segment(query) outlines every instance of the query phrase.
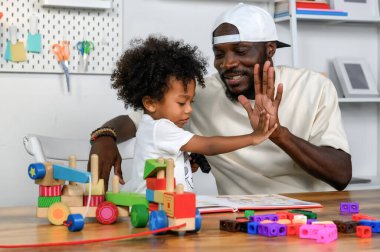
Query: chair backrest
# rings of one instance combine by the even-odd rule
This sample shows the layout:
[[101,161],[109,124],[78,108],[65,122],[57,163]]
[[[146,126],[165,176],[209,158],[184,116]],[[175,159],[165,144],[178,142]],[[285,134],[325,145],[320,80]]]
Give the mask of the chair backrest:
[[[24,146],[26,150],[30,155],[34,156],[35,162],[45,162],[49,160],[68,160],[70,155],[75,155],[77,161],[86,161],[89,159],[89,155],[91,146],[89,140],[83,139],[68,139],[45,136],[33,134],[28,134],[30,135],[25,136],[23,140]],[[119,150],[123,160],[129,159],[133,159],[134,152],[135,138],[131,139],[118,145]]]

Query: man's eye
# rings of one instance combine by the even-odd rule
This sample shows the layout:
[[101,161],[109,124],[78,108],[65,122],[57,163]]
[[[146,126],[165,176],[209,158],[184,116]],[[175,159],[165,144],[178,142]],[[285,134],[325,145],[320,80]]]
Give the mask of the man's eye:
[[245,54],[247,51],[247,49],[243,48],[239,48],[235,51],[239,54]]
[[186,103],[179,102],[177,103],[181,106],[184,106],[185,104]]

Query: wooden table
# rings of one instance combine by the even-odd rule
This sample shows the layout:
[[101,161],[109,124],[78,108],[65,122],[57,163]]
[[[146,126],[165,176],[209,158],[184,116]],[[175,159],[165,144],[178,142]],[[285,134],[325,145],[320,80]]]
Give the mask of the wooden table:
[[[137,238],[80,245],[63,246],[49,248],[27,249],[28,250],[91,250],[103,250],[112,251],[125,250],[166,251],[170,250],[181,251],[208,251],[212,250],[238,252],[245,251],[323,251],[370,251],[380,250],[380,234],[373,234],[372,238],[363,239],[357,238],[355,234],[344,234],[340,233],[337,241],[327,244],[320,244],[313,240],[300,239],[296,237],[274,237],[270,238],[242,233],[232,233],[219,230],[219,219],[233,219],[244,214],[242,213],[225,213],[221,214],[203,214],[202,229],[198,234],[188,234],[181,236],[172,233],[158,236],[146,236]],[[128,217],[113,225],[100,225],[93,220],[86,224],[84,229],[80,232],[69,232],[65,226],[51,226],[46,219],[36,219],[34,207],[18,207],[16,208],[0,208],[0,244],[16,244],[73,241],[120,236],[144,231],[148,228],[139,229],[131,227]],[[341,201],[359,201],[361,213],[367,214],[380,219],[380,190],[370,190],[368,191],[333,192],[291,194],[283,194],[287,196],[308,201],[318,202],[323,204],[325,208],[313,209],[318,215],[318,220],[331,220],[335,219],[348,220],[349,217],[339,215],[339,206]],[[266,213],[275,211],[262,211]]]

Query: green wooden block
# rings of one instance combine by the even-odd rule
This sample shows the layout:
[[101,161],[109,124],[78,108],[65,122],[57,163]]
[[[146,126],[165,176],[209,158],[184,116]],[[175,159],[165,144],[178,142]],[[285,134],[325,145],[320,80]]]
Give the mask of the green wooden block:
[[106,201],[108,201],[120,206],[132,206],[136,204],[138,204],[145,205],[148,209],[149,203],[144,194],[128,192],[122,192],[116,193],[110,192],[106,192]]
[[164,160],[164,164],[159,163],[158,160],[159,159],[147,159],[145,163],[144,172],[144,179],[146,179],[148,177],[153,177],[159,170],[163,170],[166,169],[167,164],[167,160]]
[[255,211],[253,210],[245,210],[244,213],[245,218],[249,219],[250,216],[254,216]]
[[61,202],[61,196],[57,196],[45,197],[39,196],[38,199],[38,207],[43,208],[47,208],[51,206],[53,204],[57,202]]

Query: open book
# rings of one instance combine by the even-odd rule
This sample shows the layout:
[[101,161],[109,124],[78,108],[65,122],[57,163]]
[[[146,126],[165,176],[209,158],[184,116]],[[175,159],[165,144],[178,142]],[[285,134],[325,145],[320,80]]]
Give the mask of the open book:
[[196,198],[196,205],[200,212],[201,213],[231,212],[235,212],[241,210],[246,210],[250,209],[255,210],[265,210],[288,209],[322,208],[322,205],[318,203],[304,201],[280,195],[274,194],[264,194],[262,195],[231,195],[219,196],[197,195]]

